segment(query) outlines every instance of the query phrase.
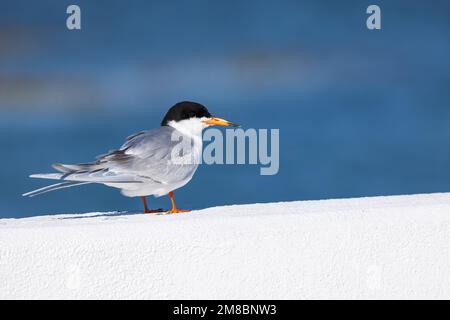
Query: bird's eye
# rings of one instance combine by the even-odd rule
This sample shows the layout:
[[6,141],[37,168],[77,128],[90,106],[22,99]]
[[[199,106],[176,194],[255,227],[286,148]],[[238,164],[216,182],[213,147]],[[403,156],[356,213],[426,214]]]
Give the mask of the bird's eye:
[[195,117],[195,112],[191,112],[193,111],[187,113],[187,118],[191,118]]

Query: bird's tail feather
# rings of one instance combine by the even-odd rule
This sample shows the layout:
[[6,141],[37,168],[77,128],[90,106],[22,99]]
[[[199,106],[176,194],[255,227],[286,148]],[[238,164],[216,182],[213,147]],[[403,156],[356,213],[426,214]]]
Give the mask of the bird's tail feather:
[[111,172],[106,168],[102,168],[98,163],[84,163],[82,164],[54,164],[53,167],[60,172],[56,173],[42,173],[29,175],[32,178],[49,179],[62,181],[62,182],[51,185],[25,193],[23,196],[31,197],[52,191],[69,187],[93,183],[110,184],[130,184],[143,183],[132,174],[118,174]]
[[37,174],[32,174],[28,177],[32,178],[49,179],[56,180],[60,180],[63,178],[64,174],[60,173],[41,173]]
[[63,181],[65,182],[58,183],[41,188],[28,192],[22,195],[23,196],[32,197],[45,193],[56,190],[75,186],[92,183],[93,182],[89,182],[69,181]]
[[70,164],[66,164],[56,163],[52,165],[53,168],[60,172],[65,173],[71,173],[83,171],[91,171],[96,170],[102,168],[99,164],[100,163],[92,162],[94,163],[90,163]]

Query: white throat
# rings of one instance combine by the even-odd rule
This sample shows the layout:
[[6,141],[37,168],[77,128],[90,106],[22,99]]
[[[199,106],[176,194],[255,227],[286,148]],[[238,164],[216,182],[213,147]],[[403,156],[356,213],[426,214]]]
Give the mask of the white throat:
[[188,136],[193,139],[198,140],[196,139],[200,139],[201,142],[202,136],[202,131],[206,126],[203,122],[203,120],[199,118],[192,118],[188,119],[182,120],[178,121],[172,121],[174,120],[168,122],[168,125],[172,127],[180,132],[184,135]]

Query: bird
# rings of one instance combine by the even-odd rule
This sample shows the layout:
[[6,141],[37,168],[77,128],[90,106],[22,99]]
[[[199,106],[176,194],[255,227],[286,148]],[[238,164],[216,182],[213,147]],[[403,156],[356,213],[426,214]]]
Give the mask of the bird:
[[229,127],[239,127],[239,125],[218,117],[212,116],[206,107],[199,103],[188,101],[178,102],[168,110],[158,128],[139,132],[128,137],[125,142],[120,148],[99,156],[92,163],[66,164],[56,163],[51,166],[58,172],[50,173],[33,174],[28,177],[35,178],[60,180],[57,183],[22,194],[23,196],[32,197],[52,191],[65,188],[96,183],[120,189],[123,195],[129,197],[140,197],[144,207],[144,213],[153,213],[162,212],[162,209],[149,209],[147,202],[147,197],[152,195],[156,197],[169,195],[172,208],[165,213],[171,214],[187,212],[191,210],[178,209],[174,200],[173,191],[186,185],[192,178],[198,167],[202,152],[202,130],[213,125]]

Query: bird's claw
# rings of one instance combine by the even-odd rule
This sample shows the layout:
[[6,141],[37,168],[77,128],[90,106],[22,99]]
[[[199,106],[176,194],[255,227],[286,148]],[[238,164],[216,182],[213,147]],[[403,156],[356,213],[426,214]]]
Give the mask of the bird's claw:
[[176,209],[172,209],[168,211],[167,210],[166,214],[173,214],[182,213],[191,212],[191,210]]

